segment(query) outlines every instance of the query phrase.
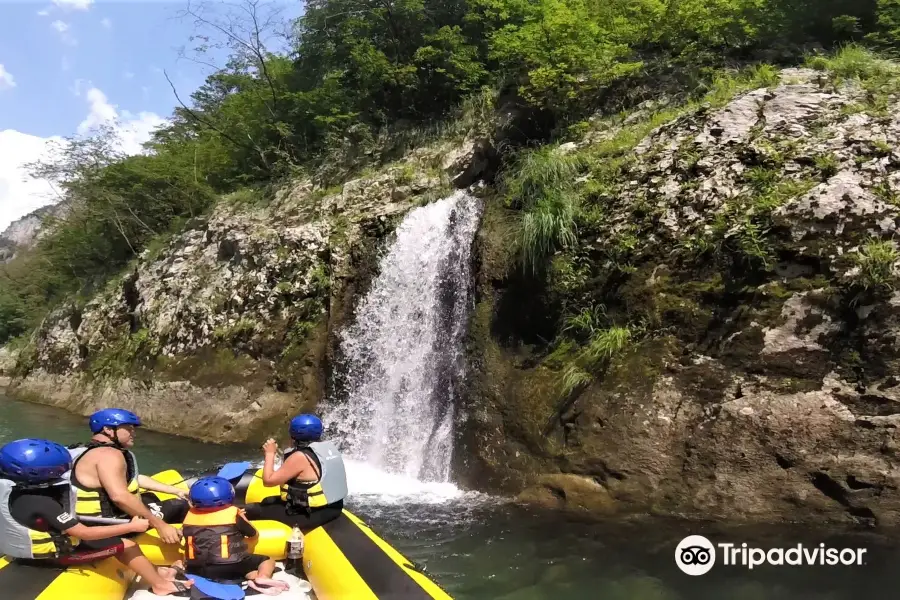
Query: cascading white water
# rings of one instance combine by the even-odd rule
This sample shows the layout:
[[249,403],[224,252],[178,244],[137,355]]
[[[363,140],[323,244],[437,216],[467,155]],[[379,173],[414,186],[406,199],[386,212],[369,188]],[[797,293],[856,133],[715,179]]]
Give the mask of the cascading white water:
[[[446,198],[411,211],[396,230],[396,239],[380,262],[379,274],[357,307],[355,321],[339,334],[340,360],[335,373],[335,389],[323,412],[331,437],[339,440],[347,457],[364,464],[366,470],[437,484],[448,482],[453,442],[454,403],[464,367],[463,344],[470,291],[471,249],[480,214],[480,201],[460,190]],[[359,488],[350,481],[351,492]]]

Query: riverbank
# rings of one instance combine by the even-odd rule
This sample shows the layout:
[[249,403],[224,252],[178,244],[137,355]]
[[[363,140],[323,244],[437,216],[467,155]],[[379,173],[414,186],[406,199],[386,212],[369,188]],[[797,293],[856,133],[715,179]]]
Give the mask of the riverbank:
[[189,381],[144,381],[125,378],[109,381],[92,381],[73,375],[55,375],[39,372],[22,379],[6,378],[7,386],[0,391],[20,400],[64,409],[72,413],[87,416],[100,409],[113,405],[140,413],[147,428],[154,431],[187,437],[206,442],[227,443],[258,442],[271,435],[282,436],[285,416],[296,411],[295,396],[270,390],[253,393],[240,385],[209,387],[196,386]]

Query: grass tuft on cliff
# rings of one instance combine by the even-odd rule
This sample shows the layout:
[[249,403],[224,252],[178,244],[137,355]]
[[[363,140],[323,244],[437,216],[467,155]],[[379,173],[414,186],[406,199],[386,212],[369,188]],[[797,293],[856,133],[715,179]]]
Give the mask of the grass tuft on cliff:
[[561,381],[561,393],[565,398],[585,385],[589,384],[615,357],[627,349],[633,341],[634,333],[631,327],[613,326],[607,329],[595,330],[587,343],[576,356],[572,362],[564,369]]
[[878,291],[893,291],[897,283],[898,275],[898,262],[900,256],[895,245],[892,241],[872,240],[867,243],[851,257],[856,267],[850,278],[853,284],[867,291],[871,290]]
[[861,45],[853,43],[841,47],[831,56],[817,56],[807,59],[807,65],[817,70],[829,72],[831,78],[838,83],[848,80],[871,81],[881,81],[898,75],[898,68],[896,64],[881,57],[873,51]]
[[504,184],[508,206],[522,209],[521,260],[524,266],[536,271],[546,258],[555,250],[573,245],[577,239],[575,222],[580,208],[579,196],[574,190],[574,181],[585,165],[583,157],[574,153],[565,153],[554,145],[535,150],[524,152],[506,177]]

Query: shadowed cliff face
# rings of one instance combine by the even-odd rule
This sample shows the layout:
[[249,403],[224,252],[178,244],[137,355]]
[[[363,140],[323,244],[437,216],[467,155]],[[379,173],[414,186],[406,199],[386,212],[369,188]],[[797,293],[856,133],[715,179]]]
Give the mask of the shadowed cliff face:
[[[470,339],[473,369],[456,469],[465,482],[520,493],[523,500],[602,513],[638,511],[725,519],[831,521],[892,525],[900,522],[898,449],[900,294],[893,292],[900,257],[893,242],[900,216],[900,124],[893,95],[887,108],[873,104],[871,91],[854,82],[836,84],[826,73],[796,68],[782,72],[779,83],[738,96],[721,108],[697,107],[658,128],[616,160],[614,177],[605,177],[613,158],[595,162],[575,187],[583,202],[577,242],[552,256],[545,272],[524,274],[508,245],[500,242],[517,217],[498,201],[489,204],[478,242],[478,293]],[[615,325],[628,341],[603,364],[584,359]],[[600,131],[558,150],[586,157],[618,132]],[[593,316],[580,338],[570,317],[579,310]],[[573,372],[585,375],[566,387],[566,377]]]

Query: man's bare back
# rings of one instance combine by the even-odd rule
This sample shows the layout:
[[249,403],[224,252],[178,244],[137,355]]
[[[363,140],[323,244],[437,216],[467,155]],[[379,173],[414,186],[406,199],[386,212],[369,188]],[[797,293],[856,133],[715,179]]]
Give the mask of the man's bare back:
[[100,477],[98,467],[102,460],[111,466],[118,465],[121,475],[121,484],[127,487],[126,474],[126,462],[121,451],[112,447],[108,448],[96,448],[86,453],[77,462],[74,471],[75,480],[83,487],[89,489],[99,489],[103,487]]

